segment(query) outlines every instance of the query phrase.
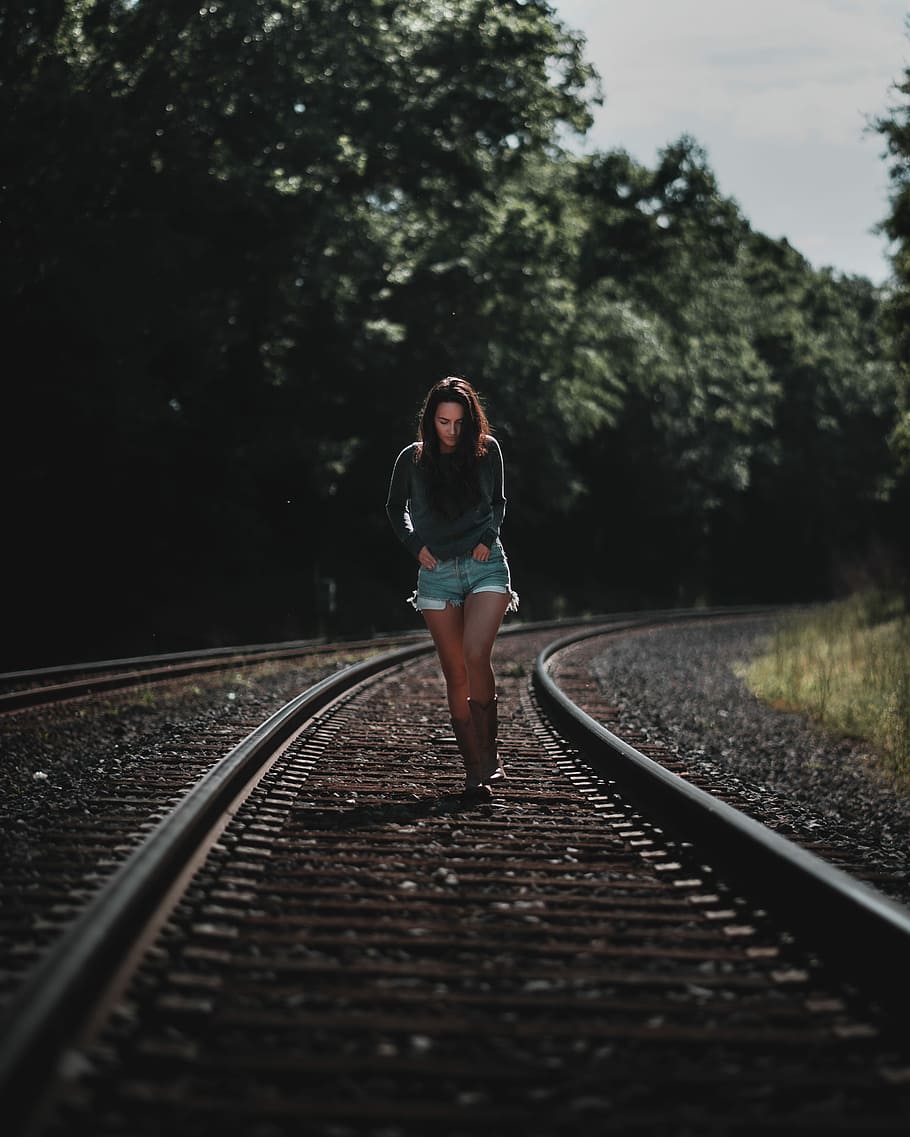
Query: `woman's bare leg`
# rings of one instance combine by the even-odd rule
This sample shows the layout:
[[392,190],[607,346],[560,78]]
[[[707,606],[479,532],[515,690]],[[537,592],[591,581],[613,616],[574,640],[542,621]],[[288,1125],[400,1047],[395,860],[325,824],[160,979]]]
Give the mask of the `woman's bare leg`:
[[425,610],[423,614],[437,651],[446,685],[447,699],[458,746],[465,767],[465,793],[474,796],[490,796],[489,788],[483,786],[480,772],[481,762],[480,741],[476,731],[468,695],[468,682],[463,649],[465,619],[463,607],[448,605],[444,610]]
[[461,606],[448,605],[443,610],[424,610],[422,614],[434,642],[446,685],[448,705],[452,718],[462,721],[469,717],[468,695],[469,691],[463,644],[464,640],[465,612]]
[[484,705],[488,704],[495,694],[495,678],[492,665],[492,656],[494,643],[510,600],[508,594],[492,592],[469,593],[464,602],[463,656],[467,679],[468,693],[472,701]]
[[472,594],[465,599],[464,652],[469,691],[469,706],[479,748],[479,780],[488,786],[506,776],[498,756],[497,743],[498,713],[495,680],[492,664],[493,645],[509,601],[508,594],[487,592]]
[[470,593],[462,606],[447,605],[443,610],[423,610],[422,615],[434,641],[445,681],[450,712],[454,718],[463,719],[468,715],[468,697],[481,704],[487,704],[495,693],[495,678],[492,666],[492,651],[509,599],[508,595],[494,592]]

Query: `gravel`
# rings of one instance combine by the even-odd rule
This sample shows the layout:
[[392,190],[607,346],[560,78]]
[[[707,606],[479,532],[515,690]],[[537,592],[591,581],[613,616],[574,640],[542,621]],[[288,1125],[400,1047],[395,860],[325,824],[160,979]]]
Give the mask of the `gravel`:
[[209,736],[212,740],[246,722],[249,730],[307,687],[357,659],[341,653],[288,664],[269,663],[235,672],[218,672],[172,683],[116,691],[104,696],[67,701],[0,716],[0,862],[22,862],[39,849],[45,833],[65,826],[69,817],[95,813],[97,797],[114,793],[119,778],[128,767],[135,767],[189,739]]
[[893,879],[877,886],[894,898],[910,904],[910,788],[889,773],[881,757],[865,742],[837,738],[815,725],[806,715],[776,711],[759,703],[736,673],[736,665],[747,662],[766,645],[774,626],[770,617],[761,617],[742,622],[722,622],[673,627],[619,638],[591,664],[603,696],[619,710],[619,722],[661,742],[708,774],[722,772],[739,780],[736,789],[755,805],[747,810],[775,828],[839,846]]

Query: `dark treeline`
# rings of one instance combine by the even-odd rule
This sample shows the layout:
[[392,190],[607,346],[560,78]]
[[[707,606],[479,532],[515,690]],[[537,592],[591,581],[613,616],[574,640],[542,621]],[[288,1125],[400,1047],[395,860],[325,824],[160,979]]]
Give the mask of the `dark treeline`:
[[[861,572],[905,572],[907,473],[901,466],[901,408],[907,409],[897,301],[864,280],[814,268],[789,245],[758,234],[720,187],[695,139],[670,141],[653,170],[618,152],[577,155],[567,144],[587,129],[600,89],[579,42],[540,0],[235,0],[202,7],[177,0],[50,0],[0,6],[0,108],[4,125],[2,219],[8,592],[3,664],[7,668],[127,653],[417,626],[403,602],[416,568],[391,535],[382,508],[394,456],[413,436],[420,396],[442,374],[466,374],[481,391],[507,459],[509,507],[505,537],[525,618],[654,605],[827,598]],[[323,610],[324,580],[336,582],[336,611]]]

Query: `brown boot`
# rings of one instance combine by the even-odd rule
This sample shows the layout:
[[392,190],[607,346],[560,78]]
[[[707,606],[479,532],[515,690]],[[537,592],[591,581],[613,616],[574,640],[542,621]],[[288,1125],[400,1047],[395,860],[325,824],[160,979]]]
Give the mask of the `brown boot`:
[[464,795],[474,797],[488,797],[492,794],[489,788],[483,784],[480,774],[480,746],[473,719],[469,718],[461,721],[452,718],[451,721],[458,747],[463,760],[465,771]]
[[498,718],[498,697],[494,694],[491,700],[485,706],[471,699],[468,700],[479,743],[480,753],[480,780],[486,784],[504,779],[506,774],[498,755],[497,744]]

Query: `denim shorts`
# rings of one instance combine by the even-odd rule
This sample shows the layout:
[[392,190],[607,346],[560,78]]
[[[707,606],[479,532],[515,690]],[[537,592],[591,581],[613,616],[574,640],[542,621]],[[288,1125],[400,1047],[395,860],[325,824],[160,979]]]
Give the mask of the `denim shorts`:
[[469,554],[445,560],[439,560],[434,569],[419,568],[417,589],[408,600],[416,610],[443,610],[448,603],[456,607],[462,605],[465,597],[471,593],[490,592],[508,594],[511,600],[505,611],[517,611],[519,598],[512,589],[508,561],[501,544],[497,541],[490,551],[489,559],[485,562],[477,561]]

